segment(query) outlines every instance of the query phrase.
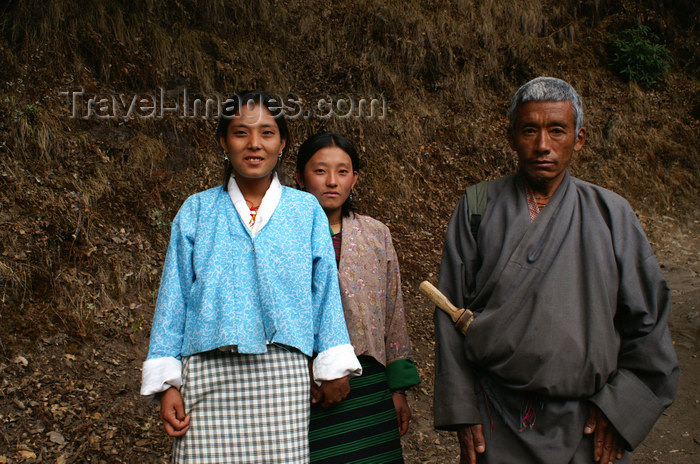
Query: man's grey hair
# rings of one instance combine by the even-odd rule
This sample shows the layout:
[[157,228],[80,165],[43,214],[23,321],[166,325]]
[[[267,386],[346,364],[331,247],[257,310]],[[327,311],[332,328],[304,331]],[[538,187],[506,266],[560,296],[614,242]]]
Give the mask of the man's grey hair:
[[528,82],[519,88],[511,101],[509,113],[511,134],[515,135],[516,117],[517,109],[523,104],[532,101],[568,101],[572,104],[574,116],[576,135],[583,126],[583,108],[581,98],[571,85],[560,79],[548,77],[538,77]]

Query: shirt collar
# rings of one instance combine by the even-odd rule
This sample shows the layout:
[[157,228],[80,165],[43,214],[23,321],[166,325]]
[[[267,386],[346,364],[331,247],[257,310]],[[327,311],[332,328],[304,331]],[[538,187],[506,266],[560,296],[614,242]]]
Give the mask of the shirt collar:
[[262,200],[256,216],[255,222],[252,228],[249,225],[251,218],[251,212],[238,186],[234,176],[231,176],[228,183],[228,190],[229,196],[236,210],[246,227],[254,237],[259,232],[270,219],[280,201],[282,192],[282,186],[279,181],[277,173],[274,173],[271,183]]

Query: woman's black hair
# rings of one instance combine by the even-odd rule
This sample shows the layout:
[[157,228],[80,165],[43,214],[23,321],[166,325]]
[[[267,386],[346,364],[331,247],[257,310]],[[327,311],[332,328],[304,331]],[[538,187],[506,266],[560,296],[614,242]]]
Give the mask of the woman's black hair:
[[[240,114],[240,109],[244,104],[251,108],[257,105],[262,105],[268,110],[275,120],[279,129],[280,139],[285,141],[285,145],[282,151],[282,158],[287,154],[290,144],[290,137],[283,111],[282,102],[272,96],[265,91],[257,90],[248,90],[238,93],[224,102],[222,108],[221,113],[218,118],[218,122],[216,133],[217,143],[222,137],[226,137],[229,124],[234,117]],[[223,179],[223,186],[224,190],[228,190],[228,183],[230,178],[233,173],[233,168],[230,162],[226,162]],[[275,169],[279,166],[279,162]]]
[[[352,170],[359,173],[360,167],[360,159],[357,151],[351,141],[339,134],[331,132],[324,132],[310,136],[299,148],[296,160],[296,170],[303,179],[305,166],[315,153],[324,148],[333,147],[337,147],[344,151],[350,157],[352,165]],[[349,216],[350,212],[355,210],[352,200],[352,194],[346,200],[342,206],[341,212],[342,216]]]

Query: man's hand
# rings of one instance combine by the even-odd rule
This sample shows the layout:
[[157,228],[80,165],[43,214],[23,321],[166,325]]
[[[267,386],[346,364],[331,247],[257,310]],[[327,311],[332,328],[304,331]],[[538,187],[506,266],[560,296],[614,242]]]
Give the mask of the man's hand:
[[[331,405],[336,404],[346,398],[350,391],[349,378],[350,377],[346,376],[338,379],[327,381],[323,381],[318,389],[318,393],[312,390],[312,403],[320,403],[324,409],[328,409]],[[314,393],[317,395],[314,397]]]
[[409,423],[411,419],[411,412],[409,407],[407,401],[405,394],[397,392],[392,392],[392,398],[396,412],[399,430],[402,437],[407,431],[409,427]]
[[161,409],[160,416],[167,434],[172,437],[179,437],[184,435],[189,428],[190,415],[185,415],[184,410],[184,403],[178,389],[174,387],[171,387],[162,394],[160,399],[161,403]]
[[594,433],[594,461],[606,464],[613,464],[615,460],[623,458],[623,440],[614,427],[596,405],[591,405],[589,415],[584,428],[584,434],[589,434]]
[[481,424],[467,425],[457,430],[457,435],[460,446],[460,464],[476,464],[476,454],[484,453],[486,448],[483,433],[483,427]]

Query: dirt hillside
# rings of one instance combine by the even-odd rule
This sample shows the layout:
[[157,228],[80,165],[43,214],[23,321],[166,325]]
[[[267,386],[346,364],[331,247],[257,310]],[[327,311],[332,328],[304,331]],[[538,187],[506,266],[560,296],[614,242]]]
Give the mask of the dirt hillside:
[[[348,135],[360,149],[363,162],[357,193],[360,209],[389,225],[399,254],[412,341],[424,384],[409,393],[415,419],[403,443],[408,463],[457,463],[453,436],[433,431],[431,414],[433,338],[432,309],[415,288],[426,277],[436,281],[444,231],[457,198],[468,184],[513,172],[516,159],[504,140],[509,98],[521,84],[538,75],[558,76],[574,84],[584,101],[588,143],[571,165],[572,174],[625,195],[637,212],[673,289],[671,328],[682,368],[680,396],[634,456],[634,462],[691,463],[700,460],[700,291],[698,250],[700,243],[700,11],[695,1],[531,0],[521,2],[475,1],[309,1],[208,2],[206,6],[190,0],[47,2],[13,0],[0,5],[0,381],[0,464],[20,462],[167,462],[169,443],[157,419],[157,409],[137,395],[171,219],[187,195],[219,184],[224,162],[214,140],[215,106],[206,105],[244,88],[267,88],[288,101],[293,150],[310,134],[324,128]],[[640,24],[649,27],[673,58],[665,79],[651,89],[621,80],[611,67],[614,35]],[[283,171],[290,175],[294,156],[284,162]]]

